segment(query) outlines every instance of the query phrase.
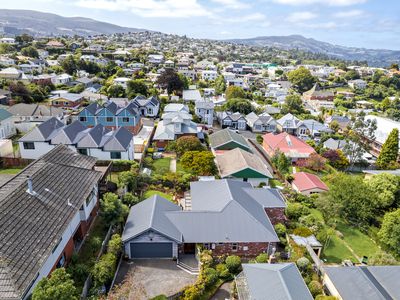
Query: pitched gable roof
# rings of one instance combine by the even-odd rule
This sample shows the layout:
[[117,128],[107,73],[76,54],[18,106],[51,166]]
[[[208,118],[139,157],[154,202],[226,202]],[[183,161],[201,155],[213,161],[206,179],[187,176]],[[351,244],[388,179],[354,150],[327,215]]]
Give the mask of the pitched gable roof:
[[212,148],[217,148],[228,143],[233,141],[234,142],[241,145],[246,148],[250,150],[250,147],[245,139],[239,134],[227,128],[222,130],[215,132],[209,136],[210,144]]
[[292,181],[292,185],[295,185],[300,192],[309,190],[314,189],[319,189],[327,191],[329,189],[328,188],[325,183],[320,180],[318,176],[305,172],[298,172],[294,174],[293,173],[294,180]]
[[62,122],[57,119],[58,118],[53,117],[34,128],[28,133],[18,140],[24,142],[29,141],[49,141],[56,133],[60,129],[65,126]]
[[268,133],[263,136],[263,143],[270,147],[274,151],[280,151],[284,153],[289,157],[308,157],[311,153],[315,153],[314,149],[306,143],[295,136],[289,134],[285,132],[276,135],[272,133]]
[[128,148],[133,138],[133,134],[130,131],[123,127],[120,127],[120,128],[113,132],[112,136],[106,141],[103,147],[104,150],[109,151],[127,151]]

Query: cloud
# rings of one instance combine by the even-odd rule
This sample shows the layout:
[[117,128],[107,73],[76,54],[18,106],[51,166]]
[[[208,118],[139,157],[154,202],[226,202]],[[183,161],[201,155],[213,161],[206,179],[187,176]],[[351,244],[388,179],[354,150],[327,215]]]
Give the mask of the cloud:
[[340,26],[336,23],[331,21],[331,22],[313,23],[307,23],[299,24],[303,27],[315,29],[333,29],[338,27]]
[[213,2],[221,5],[227,8],[236,9],[243,9],[250,8],[251,6],[250,4],[242,2],[238,0],[210,0]]
[[266,16],[260,13],[251,13],[253,14],[242,15],[234,17],[224,18],[222,23],[221,21],[219,24],[228,23],[240,23],[249,22],[264,21],[265,24]]
[[310,12],[305,11],[303,12],[295,12],[289,15],[288,17],[288,21],[294,23],[306,21],[314,19],[318,16],[317,14]]
[[350,10],[348,11],[339,12],[332,15],[335,17],[338,18],[350,18],[359,17],[364,15],[364,11],[360,10]]
[[210,16],[213,14],[195,0],[78,0],[75,4],[81,7],[114,11],[130,11],[133,13],[142,17],[153,17],[176,18],[184,18],[206,16]]
[[367,0],[271,0],[276,3],[290,5],[297,6],[304,5],[317,4],[322,5],[324,4],[330,6],[349,6],[357,4],[359,4],[367,2]]

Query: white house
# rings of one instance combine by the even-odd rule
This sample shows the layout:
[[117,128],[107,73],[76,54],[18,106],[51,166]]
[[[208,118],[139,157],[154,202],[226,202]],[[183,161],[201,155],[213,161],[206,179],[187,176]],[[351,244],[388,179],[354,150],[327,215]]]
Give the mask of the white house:
[[11,113],[4,109],[0,109],[0,139],[4,139],[12,136],[16,134],[16,129],[13,120],[13,116]]
[[137,96],[133,101],[133,102],[138,108],[139,112],[141,116],[150,117],[156,117],[158,114],[160,106],[160,104],[156,97],[152,96],[148,98],[146,98],[143,96]]
[[213,125],[214,115],[214,103],[211,101],[207,101],[203,100],[201,101],[196,101],[195,104],[195,113],[202,121],[202,123],[204,123],[208,125]]
[[13,38],[9,38],[5,37],[0,39],[0,44],[5,44],[14,45],[15,43],[15,39]]
[[204,70],[201,72],[201,76],[203,80],[207,80],[212,81],[216,80],[216,79],[218,76],[218,72],[213,70]]
[[61,74],[53,78],[52,79],[52,83],[56,85],[68,84],[68,83],[72,81],[73,77],[71,75],[64,73],[65,74]]
[[130,78],[122,77],[118,77],[113,80],[114,84],[122,86],[125,90],[127,87],[127,83],[133,79]]
[[357,80],[352,80],[348,81],[348,85],[353,89],[365,89],[367,86],[367,82],[361,79],[355,79]]

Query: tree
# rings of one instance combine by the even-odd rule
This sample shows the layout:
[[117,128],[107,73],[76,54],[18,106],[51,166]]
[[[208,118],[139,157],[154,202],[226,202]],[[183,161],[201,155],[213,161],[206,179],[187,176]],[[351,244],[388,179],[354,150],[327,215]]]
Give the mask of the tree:
[[358,79],[360,78],[359,74],[354,70],[350,70],[348,71],[344,74],[344,78],[347,80],[351,80]]
[[21,49],[21,53],[22,55],[34,58],[38,58],[39,56],[39,54],[36,48],[32,46],[27,46],[29,47],[25,47]]
[[178,74],[172,69],[167,69],[162,73],[161,73],[157,80],[157,82],[162,88],[167,89],[168,96],[169,94],[170,96],[173,92],[182,91],[184,84]]
[[390,265],[397,265],[400,263],[390,254],[382,251],[378,251],[380,252],[375,253],[371,256],[368,259],[368,264],[373,266],[374,265],[381,265],[385,266]]
[[397,253],[400,248],[400,208],[392,212],[387,212],[384,217],[381,228],[378,233],[378,236],[381,242],[389,249]]
[[217,172],[217,168],[214,162],[214,158],[213,154],[209,151],[188,151],[183,154],[180,161],[184,169],[196,175],[206,176],[215,175]]
[[125,95],[125,91],[123,87],[121,85],[117,84],[112,84],[114,85],[110,85],[107,89],[107,93],[108,97],[113,98],[117,98],[124,97]]
[[311,89],[316,81],[315,77],[313,76],[312,75],[310,71],[304,67],[301,67],[296,70],[295,70],[288,72],[287,76],[289,81],[297,88],[299,92],[304,92]]
[[102,255],[99,260],[94,266],[92,272],[93,279],[96,287],[100,287],[108,283],[113,279],[115,272],[117,259],[115,254],[111,253],[107,253],[103,255]]
[[277,151],[272,158],[272,162],[282,175],[289,173],[289,169],[291,165],[291,160],[283,153],[279,151]]
[[253,111],[252,105],[251,104],[249,100],[241,98],[231,98],[225,103],[224,108],[225,110],[233,112],[238,112],[246,115]]
[[71,279],[71,275],[66,272],[64,268],[58,268],[52,272],[50,278],[45,277],[39,281],[37,285],[34,289],[32,295],[32,300],[51,300],[55,299],[64,300],[77,300],[78,298],[76,289],[74,285],[74,281]]
[[347,168],[349,166],[349,162],[347,158],[343,153],[342,151],[338,149],[338,150],[331,149],[322,153],[322,157],[326,158],[329,162],[329,164],[335,168],[343,170]]
[[73,75],[78,69],[77,61],[75,59],[72,55],[68,55],[64,60],[62,60],[61,64],[60,64],[62,68],[63,68],[65,72],[71,75]]
[[245,93],[242,87],[235,86],[231,85],[233,86],[229,86],[226,88],[225,95],[226,99],[229,100],[235,98],[245,98]]
[[128,191],[132,191],[134,189],[136,182],[136,175],[131,171],[123,171],[125,172],[120,172],[118,175],[118,187],[120,188],[124,188],[126,187]]
[[215,81],[214,85],[216,94],[221,95],[219,94],[223,94],[226,90],[226,87],[225,78],[221,75],[219,75]]
[[282,113],[285,114],[289,113],[296,114],[296,115],[299,114],[305,113],[305,109],[304,108],[303,103],[300,96],[295,94],[291,94],[287,96],[286,97],[284,103],[282,107]]
[[378,157],[376,162],[377,166],[381,169],[393,169],[397,168],[397,163],[399,148],[399,142],[398,144],[399,136],[399,132],[397,128],[394,128],[389,135],[383,145],[381,149],[381,151]]
[[179,138],[178,138],[174,146],[174,149],[178,156],[179,157],[183,155],[185,153],[189,151],[200,151],[204,150],[204,148],[198,138],[194,136],[183,136]]
[[140,202],[139,198],[131,193],[129,192],[128,192],[124,194],[122,198],[122,202],[129,207],[130,207]]
[[105,193],[101,202],[101,208],[102,206],[101,214],[102,214],[107,225],[112,225],[123,222],[129,211],[129,208],[124,204],[122,202],[115,193]]
[[386,209],[394,205],[398,201],[400,188],[400,178],[396,175],[385,173],[381,173],[383,174],[378,174],[371,177],[370,179],[366,180],[366,184],[370,187],[371,190],[375,192],[376,196],[375,197],[374,206],[378,209]]
[[108,243],[107,253],[111,253],[117,256],[122,250],[122,245],[123,245],[121,236],[118,234],[113,234],[111,238]]
[[237,274],[240,271],[241,267],[241,261],[240,257],[235,255],[230,255],[232,256],[228,256],[225,260],[226,267],[228,268],[229,272],[233,274]]
[[127,82],[127,94],[128,98],[133,98],[138,95],[146,96],[147,98],[148,94],[148,88],[144,81],[140,79],[136,79]]
[[22,82],[18,81],[19,82],[11,82],[9,85],[9,89],[12,94],[12,96],[16,98],[22,102],[28,104],[33,102],[33,98],[32,97],[31,92]]
[[299,161],[297,164],[298,166],[302,166],[312,170],[315,171],[321,171],[325,169],[325,167],[327,160],[323,157],[316,153],[312,153],[307,159]]
[[389,68],[390,69],[399,70],[399,64],[397,63],[392,63]]

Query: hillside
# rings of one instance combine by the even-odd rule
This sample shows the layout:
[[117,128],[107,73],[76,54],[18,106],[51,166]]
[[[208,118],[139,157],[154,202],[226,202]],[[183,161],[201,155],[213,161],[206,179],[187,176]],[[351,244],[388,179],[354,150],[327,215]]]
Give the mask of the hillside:
[[131,28],[123,27],[116,25],[87,18],[79,17],[65,17],[54,14],[28,10],[18,10],[0,9],[0,32],[2,31],[8,34],[15,34],[28,33],[35,36],[69,35],[81,35],[85,36],[103,34],[122,33],[144,31],[143,29]]
[[393,62],[398,62],[400,59],[400,51],[377,49],[370,49],[351,47],[341,46],[319,41],[311,38],[306,38],[300,35],[290,35],[288,36],[265,36],[246,39],[235,39],[227,40],[225,41],[241,44],[252,46],[271,47],[288,50],[295,49],[317,53],[322,53],[334,57],[347,60],[367,61],[372,66],[376,66],[389,65]]

